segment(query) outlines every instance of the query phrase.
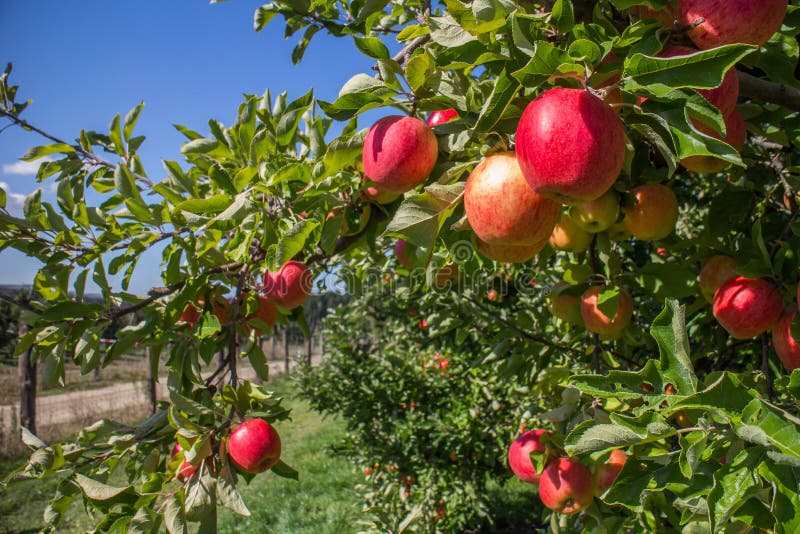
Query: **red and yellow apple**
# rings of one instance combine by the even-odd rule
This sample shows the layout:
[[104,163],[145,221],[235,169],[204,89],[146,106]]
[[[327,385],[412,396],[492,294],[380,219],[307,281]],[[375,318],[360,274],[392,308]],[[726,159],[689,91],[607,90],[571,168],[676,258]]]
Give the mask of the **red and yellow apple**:
[[257,310],[249,315],[246,319],[247,324],[255,330],[257,336],[263,336],[266,332],[260,323],[265,324],[270,330],[277,323],[278,317],[278,311],[276,302],[271,298],[263,296],[258,297],[259,302]]
[[625,153],[625,133],[617,113],[607,104],[586,90],[563,88],[554,88],[546,91],[528,105],[519,121],[516,133],[516,152],[523,175],[532,189],[540,194],[568,203],[578,200],[590,200],[598,198],[611,188],[622,170]]
[[395,243],[395,257],[400,265],[409,270],[414,269],[414,262],[408,253],[413,252],[409,247],[414,245],[409,245],[405,239],[399,238]]
[[277,273],[265,272],[263,281],[266,296],[273,298],[284,308],[291,309],[301,306],[311,293],[313,286],[313,274],[307,265],[300,261],[290,260],[282,266]]
[[625,215],[623,222],[628,232],[634,237],[641,240],[660,240],[671,234],[675,227],[678,217],[678,203],[675,195],[669,187],[659,184],[646,184],[634,188],[631,192],[638,202],[634,205],[622,208]]
[[780,28],[787,9],[787,0],[678,0],[678,19],[681,27],[689,27],[688,36],[700,49],[709,49],[735,43],[762,45],[768,41]]
[[454,109],[446,109],[442,110],[438,110],[434,111],[430,114],[426,120],[426,124],[431,127],[434,127],[449,122],[458,118],[458,112]]
[[587,232],[592,233],[598,233],[611,227],[617,220],[619,213],[619,197],[615,191],[610,190],[597,199],[586,201],[580,201],[573,204],[570,210],[570,215],[577,225]]
[[733,258],[723,255],[714,255],[707,259],[701,269],[698,279],[701,293],[708,302],[713,302],[716,291],[727,281],[736,276],[737,263]]
[[604,289],[602,286],[593,286],[586,290],[581,297],[581,315],[587,330],[599,334],[601,339],[608,340],[618,339],[630,322],[632,315],[633,302],[631,296],[626,290],[619,288],[619,294],[617,310],[613,317],[609,318],[599,307],[599,298]]
[[572,252],[576,253],[583,252],[588,249],[593,238],[592,234],[582,229],[568,214],[564,213],[554,228],[549,240],[550,245],[557,250]]
[[627,453],[620,449],[614,449],[609,458],[605,463],[597,465],[594,473],[595,491],[595,495],[599,496],[605,492],[614,482],[623,468],[628,459]]
[[539,243],[529,246],[499,245],[491,245],[476,238],[475,243],[475,247],[480,254],[492,260],[503,263],[523,263],[531,259],[542,250],[547,243],[547,239],[543,240]]
[[[177,471],[177,477],[180,482],[184,483],[192,477],[199,467],[191,464],[190,462],[184,460],[179,467]],[[177,455],[183,452],[183,449],[179,443],[175,443],[170,456],[174,458]]]
[[777,288],[770,282],[762,278],[752,279],[741,276],[736,276],[723,284],[715,294],[713,304],[713,313],[721,325],[736,339],[749,339],[769,330],[780,318],[783,308],[782,297]]
[[543,504],[550,509],[562,514],[571,514],[576,513],[590,506],[594,498],[594,485],[591,473],[588,468],[575,459],[562,457],[552,462],[544,469],[539,481],[539,495]]
[[531,459],[532,454],[542,455],[547,452],[547,447],[542,441],[543,436],[549,436],[552,432],[541,429],[536,429],[523,433],[514,440],[508,450],[508,460],[510,468],[517,478],[526,483],[535,484],[539,482],[540,474],[536,470]]
[[791,326],[797,311],[795,307],[790,307],[784,310],[783,314],[775,325],[772,330],[772,335],[773,345],[780,360],[788,371],[800,368],[800,344],[792,335],[791,330]]
[[280,458],[281,452],[281,441],[277,432],[268,422],[258,418],[254,418],[241,423],[232,430],[227,443],[228,454],[235,465],[246,472],[255,474],[263,472],[274,466]]
[[554,285],[551,291],[551,295],[547,302],[550,310],[553,315],[566,322],[572,324],[583,324],[581,312],[581,298],[577,296],[564,293],[563,289],[571,285],[563,281]]

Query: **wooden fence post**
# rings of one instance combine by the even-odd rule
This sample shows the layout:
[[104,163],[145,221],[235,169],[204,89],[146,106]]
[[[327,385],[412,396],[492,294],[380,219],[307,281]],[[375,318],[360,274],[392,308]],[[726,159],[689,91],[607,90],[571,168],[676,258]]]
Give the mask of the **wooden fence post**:
[[[18,364],[21,389],[20,408],[20,426],[28,429],[31,433],[36,434],[36,402],[37,372],[36,365],[31,362],[32,352],[30,348],[18,357]],[[28,332],[28,325],[20,320],[18,327],[18,332],[20,338]]]

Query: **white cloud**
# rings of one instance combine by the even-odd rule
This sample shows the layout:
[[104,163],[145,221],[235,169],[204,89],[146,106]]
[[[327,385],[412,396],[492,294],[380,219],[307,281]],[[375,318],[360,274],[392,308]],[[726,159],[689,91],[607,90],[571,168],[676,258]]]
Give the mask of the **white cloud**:
[[12,192],[8,184],[4,182],[0,182],[0,187],[6,192],[7,202],[7,207],[14,208],[20,208],[23,206],[26,196],[27,195]]
[[52,161],[52,158],[46,158],[48,157],[31,162],[19,161],[9,164],[3,164],[2,168],[3,174],[14,175],[35,175],[37,172],[41,163],[45,161]]

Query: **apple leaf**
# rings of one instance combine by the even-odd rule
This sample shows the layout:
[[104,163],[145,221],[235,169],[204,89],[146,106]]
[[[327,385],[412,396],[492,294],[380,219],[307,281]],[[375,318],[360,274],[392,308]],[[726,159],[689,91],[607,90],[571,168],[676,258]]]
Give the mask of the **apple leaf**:
[[271,469],[271,471],[278,475],[282,477],[291,479],[295,480],[299,480],[299,476],[298,471],[286,464],[283,460],[279,460]]
[[451,214],[462,198],[465,185],[464,181],[449,185],[432,185],[427,187],[424,193],[414,195],[405,199],[395,214],[386,231],[387,234],[404,238],[411,243],[417,246],[428,249],[433,247],[444,222]]
[[676,387],[678,393],[684,395],[694,394],[697,390],[697,380],[691,360],[689,343],[685,325],[684,308],[678,304],[678,300],[670,299],[665,302],[665,307],[652,324],[650,331],[651,335],[656,341],[659,347],[662,374]]
[[800,516],[797,512],[800,508],[800,496],[796,490],[800,485],[800,475],[797,469],[775,464],[768,459],[758,465],[757,470],[758,474],[771,483],[777,489],[772,495],[773,502],[771,508],[776,520],[776,532],[786,534],[800,531]]
[[494,126],[503,116],[517,93],[520,86],[519,82],[503,70],[495,81],[494,89],[489,97],[484,104],[474,128],[475,132],[486,132],[491,131]]

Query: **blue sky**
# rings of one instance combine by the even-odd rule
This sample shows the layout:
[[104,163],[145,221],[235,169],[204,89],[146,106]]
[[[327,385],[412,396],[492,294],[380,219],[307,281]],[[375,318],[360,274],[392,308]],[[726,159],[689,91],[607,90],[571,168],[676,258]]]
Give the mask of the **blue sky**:
[[[13,62],[12,83],[20,86],[19,98],[34,100],[23,116],[32,123],[60,138],[73,141],[81,129],[105,131],[116,112],[122,115],[142,100],[146,105],[137,125],[137,133],[148,138],[139,152],[149,176],[157,180],[163,177],[162,159],[180,160],[179,149],[184,139],[171,125],[176,122],[205,133],[210,117],[231,124],[243,94],[288,91],[290,98],[300,96],[313,87],[317,97],[332,101],[345,81],[358,72],[368,72],[373,62],[356,51],[351,39],[337,39],[318,33],[300,65],[292,66],[290,55],[297,37],[284,40],[282,19],[276,18],[259,34],[252,28],[253,12],[263,1],[237,0],[211,5],[206,0],[84,0],[80,2],[29,0],[0,0],[0,63]],[[10,210],[18,211],[24,196],[41,187],[47,199],[52,197],[47,185],[35,183],[35,168],[17,160],[30,146],[46,144],[42,137],[11,127],[0,134],[0,183],[7,193]],[[31,283],[38,263],[8,249],[0,254],[0,284]],[[158,253],[144,257],[132,279],[131,291],[140,294],[159,284]]]

